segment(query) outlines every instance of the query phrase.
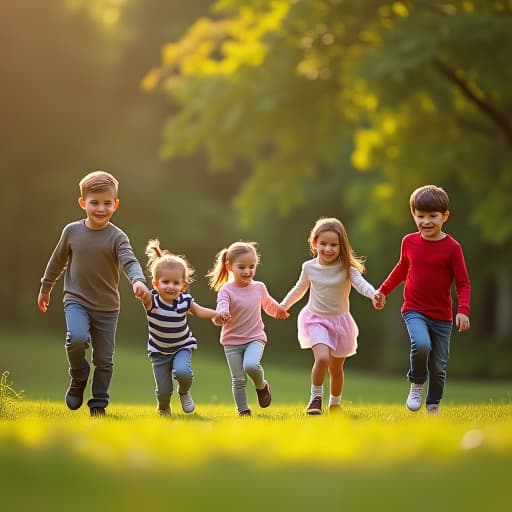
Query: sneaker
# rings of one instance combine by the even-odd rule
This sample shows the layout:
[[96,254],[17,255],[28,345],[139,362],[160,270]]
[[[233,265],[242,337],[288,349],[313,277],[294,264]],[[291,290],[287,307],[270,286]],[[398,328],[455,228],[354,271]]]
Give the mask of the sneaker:
[[410,391],[407,399],[406,404],[407,408],[411,411],[418,411],[421,407],[422,403],[423,391],[423,384],[411,383]]
[[260,407],[265,408],[269,406],[271,402],[271,390],[270,386],[268,382],[266,382],[265,387],[262,389],[256,389],[258,400]]
[[243,410],[239,412],[239,416],[251,416],[251,414],[252,414],[250,409],[247,409]]
[[187,392],[183,394],[179,394],[179,398],[182,406],[182,410],[186,413],[190,413],[194,411],[195,409],[195,404],[191,394],[189,390],[188,392]]
[[82,381],[72,378],[69,386],[66,392],[65,400],[67,407],[71,410],[75,410],[79,409],[82,405],[83,401],[83,396],[87,383],[87,379]]
[[171,411],[170,407],[166,408],[163,408],[157,407],[157,413],[161,416],[171,416]]
[[92,417],[101,416],[105,416],[105,408],[103,407],[96,406],[90,408],[90,414]]
[[308,415],[320,415],[322,412],[322,397],[318,396],[314,396],[310,401],[307,407],[306,411]]
[[426,409],[427,415],[439,416],[440,415],[440,411],[439,404],[427,404]]
[[341,404],[335,404],[333,405],[329,405],[329,413],[331,414],[335,413],[333,414],[341,413],[343,409]]

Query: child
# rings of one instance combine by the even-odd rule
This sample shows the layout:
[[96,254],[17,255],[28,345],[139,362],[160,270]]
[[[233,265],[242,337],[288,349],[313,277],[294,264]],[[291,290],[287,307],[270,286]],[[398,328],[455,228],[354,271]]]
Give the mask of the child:
[[411,385],[406,404],[409,410],[416,411],[421,409],[424,383],[429,379],[426,401],[427,414],[439,415],[439,404],[443,395],[453,318],[451,288],[454,280],[458,297],[458,304],[455,322],[460,332],[466,331],[470,325],[469,318],[471,287],[461,245],[449,235],[443,232],[442,228],[449,216],[449,199],[447,194],[442,188],[432,185],[417,188],[410,197],[410,210],[419,232],[407,234],[402,240],[400,259],[379,289],[385,297],[404,280],[404,300],[401,310],[410,339],[410,368],[407,375]]
[[264,283],[253,279],[260,260],[255,244],[248,242],[235,242],[217,254],[214,268],[208,274],[210,287],[218,292],[217,307],[219,314],[230,315],[231,319],[224,324],[221,331],[220,342],[223,346],[231,375],[233,396],[240,416],[252,415],[248,406],[246,390],[247,374],[253,380],[260,405],[263,409],[271,404],[271,388],[264,376],[264,370],[261,365],[261,360],[267,339],[261,313],[261,308],[270,316],[280,319],[288,318],[288,314],[269,294]]
[[178,393],[183,411],[188,414],[194,411],[195,405],[190,392],[193,376],[191,364],[192,350],[197,349],[197,342],[188,325],[187,316],[189,312],[201,318],[212,318],[219,324],[224,321],[224,317],[217,315],[215,310],[203,307],[196,303],[191,295],[187,293],[194,272],[186,259],[161,249],[159,240],[150,240],[147,245],[148,267],[152,277],[151,297],[145,304],[149,329],[148,352],[152,365],[156,385],[157,411],[162,415],[171,415],[170,401],[173,390],[172,380],[173,376],[179,384]]
[[343,366],[346,358],[356,353],[358,328],[349,310],[349,296],[352,285],[358,292],[374,301],[375,307],[379,307],[382,298],[362,276],[364,269],[363,259],[356,257],[350,245],[346,231],[342,223],[337,218],[320,218],[315,224],[308,239],[309,246],[314,258],[304,262],[298,281],[280,304],[287,310],[304,296],[309,288],[309,301],[298,315],[298,338],[302,348],[311,348],[314,356],[314,362],[311,374],[311,389],[310,400],[306,410],[307,415],[318,415],[322,413],[323,384],[327,370],[330,376],[330,392],[329,407],[330,411],[340,410],[344,378]]
[[150,296],[142,268],[134,254],[127,235],[109,221],[119,205],[118,192],[118,181],[108,172],[96,171],[86,175],[79,183],[81,195],[77,202],[85,212],[86,218],[66,225],[46,267],[38,298],[39,309],[46,313],[50,300],[50,294],[58,278],[64,273],[64,307],[67,330],[65,347],[69,364],[70,384],[65,397],[67,407],[72,410],[79,409],[83,402],[83,396],[90,371],[90,366],[85,356],[87,347],[92,343],[92,361],[95,368],[92,383],[92,397],[88,402],[91,416],[104,415],[109,401],[108,391],[113,371],[113,360],[116,329],[120,310],[119,283],[119,266],[133,285],[133,295],[143,300],[149,300]]

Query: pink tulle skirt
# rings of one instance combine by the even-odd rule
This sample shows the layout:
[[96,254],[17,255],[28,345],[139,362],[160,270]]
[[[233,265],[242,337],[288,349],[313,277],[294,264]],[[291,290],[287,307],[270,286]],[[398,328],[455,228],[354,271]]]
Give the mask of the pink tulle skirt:
[[348,357],[354,355],[357,350],[357,339],[359,332],[357,325],[349,312],[336,316],[329,316],[319,315],[311,311],[309,308],[305,307],[300,312],[298,318],[298,337],[301,348],[309,348],[319,343],[327,345],[332,351],[332,357]]

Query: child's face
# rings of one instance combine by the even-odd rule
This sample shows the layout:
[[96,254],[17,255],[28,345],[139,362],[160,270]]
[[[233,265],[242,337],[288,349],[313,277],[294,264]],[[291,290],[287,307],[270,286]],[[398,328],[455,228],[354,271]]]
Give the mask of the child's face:
[[412,214],[417,227],[422,237],[427,240],[432,241],[436,241],[442,239],[444,235],[442,231],[443,224],[448,219],[449,213],[448,211],[443,213],[437,211],[429,212],[418,210],[414,210]]
[[312,244],[318,255],[318,261],[324,265],[329,265],[338,261],[340,254],[340,243],[338,233],[331,231],[324,231],[319,234]]
[[241,287],[248,286],[252,281],[255,275],[258,262],[256,256],[249,252],[248,252],[238,257],[231,263],[227,262],[227,269],[232,272],[235,284]]
[[152,280],[152,284],[164,302],[171,303],[175,300],[184,289],[186,284],[184,278],[183,269],[176,267],[164,268],[159,271],[158,278]]
[[108,224],[112,216],[117,209],[119,204],[119,199],[116,198],[113,191],[108,190],[106,191],[89,193],[85,198],[80,197],[78,201],[81,208],[85,210],[86,216],[86,224],[90,229],[97,230],[105,228]]

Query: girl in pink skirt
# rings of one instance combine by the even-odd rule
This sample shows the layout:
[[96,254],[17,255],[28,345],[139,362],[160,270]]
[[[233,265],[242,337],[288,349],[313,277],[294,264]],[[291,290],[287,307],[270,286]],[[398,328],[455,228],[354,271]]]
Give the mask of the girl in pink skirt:
[[355,354],[357,349],[358,328],[350,312],[349,295],[352,286],[362,295],[371,299],[376,308],[382,309],[385,298],[361,275],[364,271],[364,259],[356,256],[350,245],[346,231],[342,223],[337,218],[321,218],[315,224],[310,234],[308,241],[313,258],[303,263],[298,281],[280,304],[287,310],[304,296],[309,289],[309,301],[298,315],[298,337],[301,348],[311,348],[314,356],[314,362],[311,375],[311,397],[306,412],[310,415],[317,415],[322,413],[323,384],[327,370],[330,376],[330,392],[329,407],[331,411],[340,409],[344,378],[343,367],[346,358]]

